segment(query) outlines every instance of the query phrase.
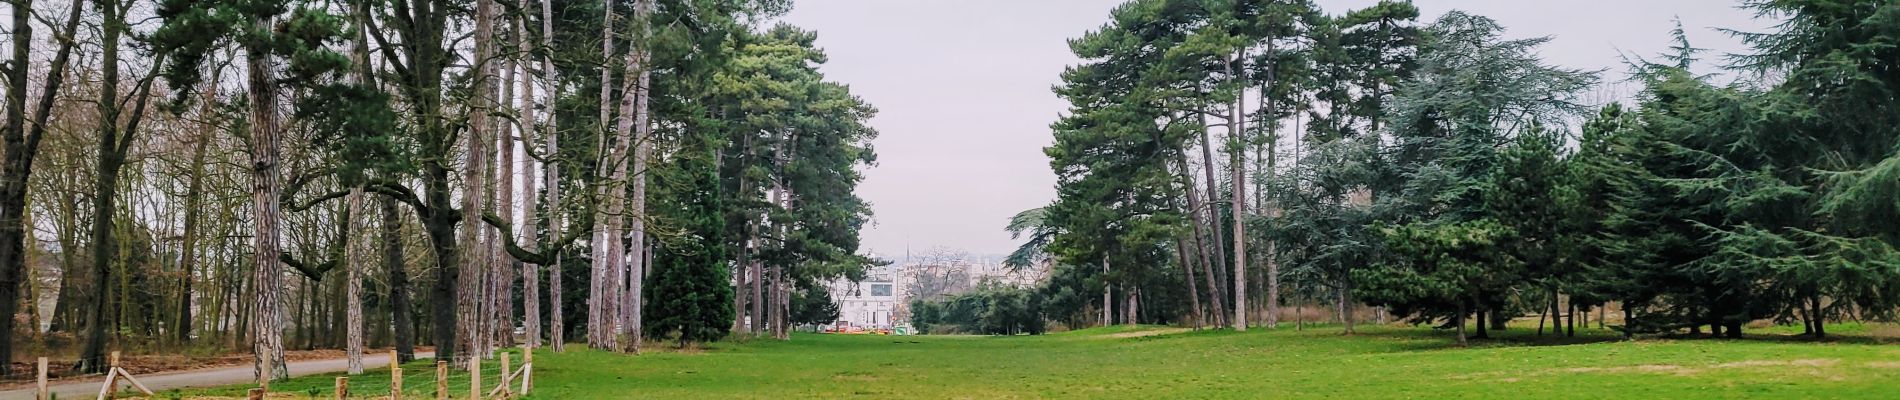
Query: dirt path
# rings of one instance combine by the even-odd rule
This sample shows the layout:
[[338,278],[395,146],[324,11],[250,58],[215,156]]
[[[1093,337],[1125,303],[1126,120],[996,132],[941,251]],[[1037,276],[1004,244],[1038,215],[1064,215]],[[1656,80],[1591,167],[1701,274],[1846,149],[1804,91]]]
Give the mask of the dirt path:
[[[217,386],[247,383],[253,381],[253,367],[249,366],[231,367],[135,376],[139,381],[155,391],[179,388]],[[291,376],[299,376],[346,371],[348,364],[346,359],[328,359],[324,360],[293,361],[287,364]],[[71,399],[96,397],[104,380],[100,380],[70,381],[51,384],[48,388],[60,398]],[[0,391],[0,400],[34,400],[34,388],[30,387]],[[364,364],[371,367],[388,365],[390,356],[386,353],[364,355]],[[433,358],[433,352],[417,352],[417,358]]]

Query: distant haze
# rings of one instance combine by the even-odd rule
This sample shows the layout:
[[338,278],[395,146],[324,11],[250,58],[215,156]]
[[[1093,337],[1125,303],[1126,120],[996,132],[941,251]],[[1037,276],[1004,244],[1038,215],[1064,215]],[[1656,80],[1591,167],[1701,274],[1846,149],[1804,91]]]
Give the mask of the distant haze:
[[[830,80],[842,82],[881,111],[871,124],[880,131],[878,165],[868,170],[858,193],[873,204],[876,223],[863,232],[863,250],[901,258],[907,248],[919,253],[938,246],[967,250],[974,254],[1003,254],[1017,245],[1002,228],[1015,212],[1048,204],[1054,197],[1054,177],[1041,150],[1053,141],[1049,126],[1067,107],[1051,91],[1064,67],[1080,62],[1067,49],[1067,40],[1106,24],[1109,12],[1120,0],[801,0],[784,21],[816,32],[831,61],[822,68]],[[1747,51],[1740,42],[1711,28],[1762,31],[1775,22],[1754,20],[1752,10],[1737,9],[1739,2],[1711,0],[1418,0],[1423,24],[1454,8],[1494,18],[1507,27],[1509,37],[1553,37],[1541,50],[1547,62],[1567,67],[1605,71],[1607,84],[1623,80],[1622,54],[1653,56],[1667,50],[1675,19],[1680,18],[1695,46],[1710,49],[1704,61],[1720,63],[1722,54]],[[1329,15],[1374,4],[1377,0],[1323,0],[1318,2]],[[1617,96],[1628,90],[1606,89],[1604,96]]]

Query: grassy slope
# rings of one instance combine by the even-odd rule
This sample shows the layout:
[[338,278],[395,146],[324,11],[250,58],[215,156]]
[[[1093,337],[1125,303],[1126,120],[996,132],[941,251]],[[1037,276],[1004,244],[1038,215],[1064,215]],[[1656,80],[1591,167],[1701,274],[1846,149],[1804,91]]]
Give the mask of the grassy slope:
[[[1469,349],[1451,347],[1448,336],[1423,329],[1367,328],[1359,336],[1340,336],[1335,329],[1234,332],[1183,332],[1106,328],[1037,337],[969,337],[800,335],[790,342],[722,343],[696,353],[656,351],[634,357],[599,352],[537,353],[535,398],[560,399],[595,398],[1229,398],[1446,398],[1729,398],[1751,396],[1786,398],[1890,398],[1900,391],[1900,348],[1852,339],[1819,344],[1762,337],[1738,341],[1704,339],[1620,341],[1599,330],[1576,340],[1537,339],[1521,328],[1511,331],[1502,342],[1482,342]],[[328,387],[329,377],[305,379],[278,387]],[[357,378],[366,390],[380,380],[373,374]],[[1866,332],[1866,327],[1849,326],[1836,329],[1845,333]]]

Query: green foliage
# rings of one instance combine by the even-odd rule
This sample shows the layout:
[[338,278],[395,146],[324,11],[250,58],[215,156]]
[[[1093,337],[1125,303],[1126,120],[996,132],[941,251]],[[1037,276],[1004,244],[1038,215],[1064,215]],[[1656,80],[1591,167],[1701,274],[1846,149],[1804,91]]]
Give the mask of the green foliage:
[[720,240],[724,235],[725,225],[715,166],[717,139],[703,134],[688,138],[666,164],[674,167],[657,175],[654,183],[664,195],[657,197],[662,200],[649,210],[684,231],[662,240],[654,257],[655,265],[648,280],[645,305],[646,335],[658,338],[676,337],[682,345],[719,340],[729,333],[734,316],[726,246]]
[[964,333],[997,335],[1040,334],[1045,331],[1045,318],[1042,312],[1043,294],[1033,289],[1006,287],[984,287],[970,293],[955,295],[936,300],[914,299],[910,305],[912,326],[920,332],[931,333]]
[[801,291],[793,293],[790,300],[791,304],[790,322],[795,325],[824,325],[833,323],[840,318],[840,311],[837,303],[833,301],[829,292],[823,285],[808,285]]

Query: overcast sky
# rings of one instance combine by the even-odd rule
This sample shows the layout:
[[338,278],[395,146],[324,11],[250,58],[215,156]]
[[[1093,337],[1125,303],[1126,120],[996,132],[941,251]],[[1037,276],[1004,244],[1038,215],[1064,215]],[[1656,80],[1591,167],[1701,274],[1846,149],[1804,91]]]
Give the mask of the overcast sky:
[[[1016,244],[1002,228],[1013,213],[1048,204],[1054,197],[1054,177],[1041,150],[1053,141],[1049,126],[1067,107],[1050,90],[1064,67],[1079,62],[1066,48],[1066,41],[1102,25],[1119,0],[797,0],[795,9],[782,20],[819,33],[818,43],[831,58],[821,70],[832,80],[850,85],[854,92],[881,110],[871,124],[881,132],[875,143],[880,162],[868,171],[858,193],[873,204],[875,223],[863,232],[863,250],[899,258],[910,248],[920,253],[937,245],[982,254],[1007,254]],[[1752,11],[1738,9],[1732,0],[1416,0],[1427,23],[1453,8],[1494,18],[1507,27],[1509,37],[1552,36],[1541,52],[1549,63],[1576,68],[1609,70],[1608,81],[1622,80],[1621,54],[1654,55],[1666,50],[1675,18],[1681,18],[1694,44],[1718,54],[1744,51],[1742,45],[1713,27],[1760,31],[1773,22],[1754,20]],[[1317,0],[1327,14],[1373,5],[1378,0]]]

